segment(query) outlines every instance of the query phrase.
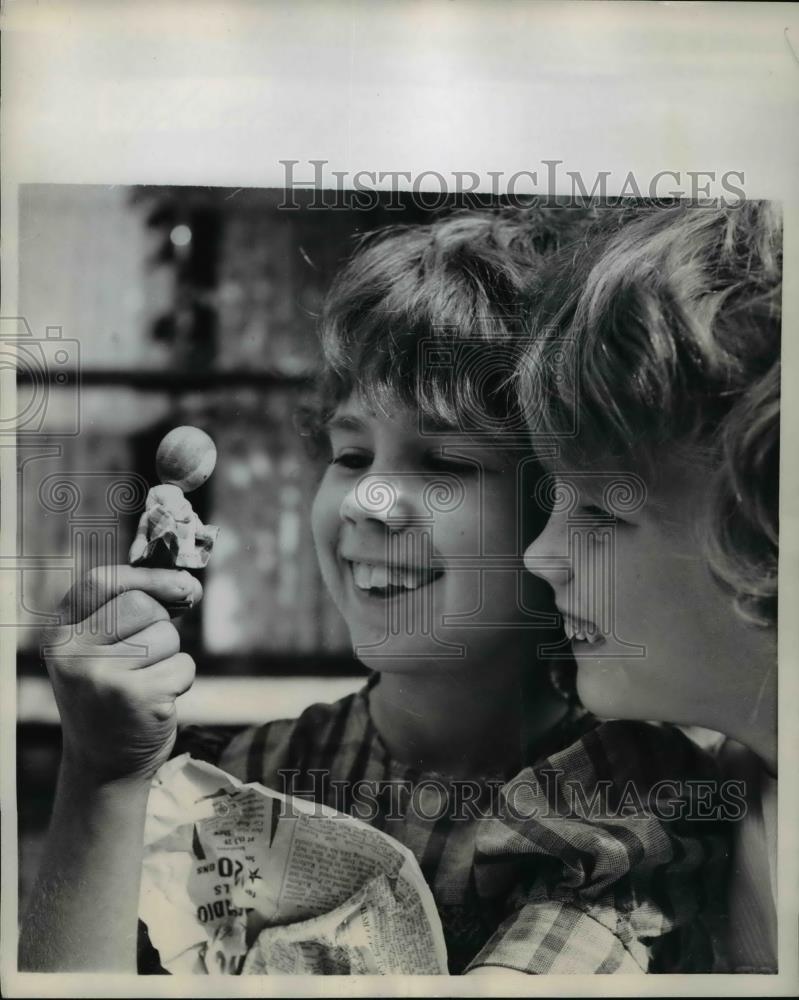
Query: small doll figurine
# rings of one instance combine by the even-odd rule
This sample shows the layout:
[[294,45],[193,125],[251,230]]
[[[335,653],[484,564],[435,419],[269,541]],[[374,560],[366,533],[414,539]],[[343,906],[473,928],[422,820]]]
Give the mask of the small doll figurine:
[[170,431],[160,443],[156,457],[156,467],[161,484],[150,489],[129,554],[130,564],[193,569],[203,568],[207,562],[220,528],[202,523],[184,494],[198,488],[210,477],[216,462],[216,448],[211,438],[197,427],[181,426]]

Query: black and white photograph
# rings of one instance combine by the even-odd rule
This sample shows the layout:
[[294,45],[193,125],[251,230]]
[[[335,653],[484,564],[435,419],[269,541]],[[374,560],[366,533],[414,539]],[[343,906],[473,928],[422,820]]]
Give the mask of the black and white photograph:
[[799,20],[792,5],[479,2],[133,4],[15,1],[3,6],[3,302],[0,318],[2,505],[2,991],[7,996],[470,995],[794,995],[797,985],[797,673],[798,477],[792,439],[797,320]]

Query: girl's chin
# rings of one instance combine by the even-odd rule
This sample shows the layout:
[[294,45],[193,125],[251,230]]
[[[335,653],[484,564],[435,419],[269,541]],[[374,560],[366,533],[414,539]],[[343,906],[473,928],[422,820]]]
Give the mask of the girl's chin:
[[624,666],[608,659],[582,655],[576,658],[577,670],[577,692],[581,702],[588,711],[601,718],[630,718],[623,708],[635,699],[634,685],[631,685]]
[[456,658],[446,655],[446,651],[431,646],[429,642],[423,645],[418,643],[379,642],[360,636],[357,640],[353,639],[353,655],[368,668],[379,671],[389,670],[393,672],[414,670],[422,667],[429,670],[438,664],[451,667]]

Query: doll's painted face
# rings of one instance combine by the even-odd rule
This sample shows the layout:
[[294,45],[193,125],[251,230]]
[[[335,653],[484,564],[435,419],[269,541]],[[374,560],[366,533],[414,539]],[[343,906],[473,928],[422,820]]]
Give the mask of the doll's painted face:
[[[356,655],[374,670],[410,671],[444,664],[448,670],[462,657],[471,662],[535,638],[512,627],[530,621],[529,608],[552,610],[548,590],[539,580],[524,595],[520,585],[524,577],[518,515],[517,457],[497,447],[497,442],[477,441],[458,432],[420,433],[417,414],[403,407],[390,415],[375,414],[354,397],[339,407],[328,425],[331,459],[313,504],[312,527],[323,579],[348,626]],[[531,528],[529,538],[543,526],[543,518]]]
[[601,717],[628,718],[700,725],[734,735],[751,723],[750,713],[774,713],[771,694],[776,668],[775,635],[747,624],[735,612],[732,599],[712,578],[700,540],[707,476],[700,470],[674,466],[656,492],[644,490],[641,504],[629,513],[613,516],[605,491],[596,487],[603,477],[574,473],[555,477],[556,487],[570,498],[524,554],[527,568],[551,584],[578,667],[578,693],[588,709]]

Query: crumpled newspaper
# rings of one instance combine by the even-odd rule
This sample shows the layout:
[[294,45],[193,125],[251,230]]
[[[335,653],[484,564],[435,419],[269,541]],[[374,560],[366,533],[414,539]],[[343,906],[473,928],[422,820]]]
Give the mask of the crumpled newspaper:
[[216,767],[183,755],[162,766],[150,792],[139,912],[165,969],[174,973],[283,974],[447,974],[446,946],[433,897],[411,852],[388,835],[328,807],[283,795],[257,784],[244,784]]

